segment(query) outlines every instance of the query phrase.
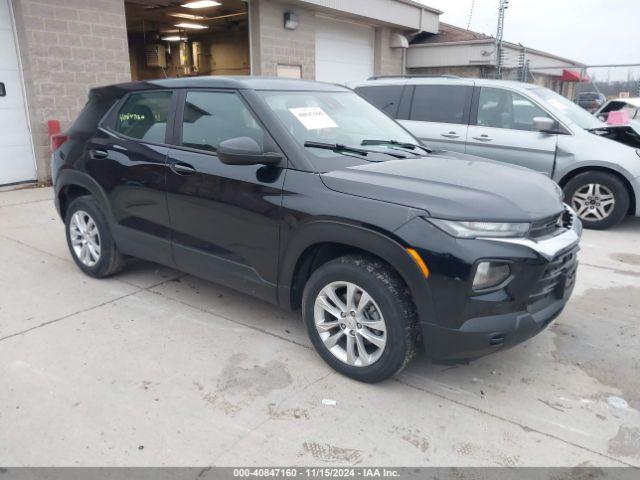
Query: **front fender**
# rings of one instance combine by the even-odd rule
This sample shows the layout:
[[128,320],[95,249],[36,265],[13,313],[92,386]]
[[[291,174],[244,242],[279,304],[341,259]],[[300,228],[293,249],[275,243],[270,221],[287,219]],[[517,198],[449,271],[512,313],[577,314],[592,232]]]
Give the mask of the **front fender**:
[[339,244],[360,249],[370,253],[382,259],[391,265],[403,279],[411,292],[420,320],[433,317],[434,312],[432,298],[428,283],[419,268],[406,251],[401,241],[391,235],[376,231],[366,227],[336,220],[318,220],[307,223],[299,228],[283,250],[279,269],[278,296],[279,304],[287,308],[293,308],[291,294],[295,272],[299,261],[308,249],[323,243]]

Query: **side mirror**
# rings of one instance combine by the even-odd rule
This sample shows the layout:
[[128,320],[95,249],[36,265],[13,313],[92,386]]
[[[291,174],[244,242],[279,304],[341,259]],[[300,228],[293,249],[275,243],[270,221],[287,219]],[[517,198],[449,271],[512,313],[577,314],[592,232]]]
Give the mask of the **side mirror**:
[[545,133],[550,133],[556,131],[556,123],[553,119],[546,117],[533,117],[533,130]]
[[228,165],[276,165],[281,161],[282,157],[276,153],[265,153],[255,140],[249,137],[237,137],[220,142],[216,153],[221,162]]

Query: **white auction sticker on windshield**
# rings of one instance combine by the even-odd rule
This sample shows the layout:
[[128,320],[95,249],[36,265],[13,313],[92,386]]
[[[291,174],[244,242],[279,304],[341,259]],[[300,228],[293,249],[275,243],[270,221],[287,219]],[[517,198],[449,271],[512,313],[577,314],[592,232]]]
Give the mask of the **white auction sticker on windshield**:
[[326,114],[322,108],[318,107],[305,107],[301,108],[290,108],[289,110],[303,125],[308,130],[313,130],[329,128],[337,128],[338,125]]

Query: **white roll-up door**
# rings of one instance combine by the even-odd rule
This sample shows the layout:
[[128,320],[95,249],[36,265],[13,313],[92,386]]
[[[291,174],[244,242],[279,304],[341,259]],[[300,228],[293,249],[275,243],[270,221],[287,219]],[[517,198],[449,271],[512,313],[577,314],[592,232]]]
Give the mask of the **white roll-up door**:
[[36,179],[36,173],[33,149],[28,125],[22,81],[19,64],[17,47],[14,36],[13,25],[10,13],[8,0],[0,0],[0,85],[0,129],[0,185],[29,181]]
[[374,28],[370,26],[318,16],[316,20],[316,80],[343,84],[363,80],[373,75],[374,69],[374,43],[375,35]]

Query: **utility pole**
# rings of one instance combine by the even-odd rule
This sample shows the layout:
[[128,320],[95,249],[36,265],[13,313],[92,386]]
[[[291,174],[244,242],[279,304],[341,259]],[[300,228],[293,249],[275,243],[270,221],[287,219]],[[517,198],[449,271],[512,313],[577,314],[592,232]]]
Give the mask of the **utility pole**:
[[498,24],[497,28],[496,39],[496,61],[497,73],[496,75],[498,79],[502,79],[502,70],[504,61],[503,40],[504,27],[505,13],[509,5],[509,0],[499,0]]
[[520,82],[527,82],[529,74],[529,69],[530,63],[527,57],[527,48],[521,45],[522,48],[519,54],[518,61],[518,73],[519,73],[518,77]]

